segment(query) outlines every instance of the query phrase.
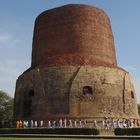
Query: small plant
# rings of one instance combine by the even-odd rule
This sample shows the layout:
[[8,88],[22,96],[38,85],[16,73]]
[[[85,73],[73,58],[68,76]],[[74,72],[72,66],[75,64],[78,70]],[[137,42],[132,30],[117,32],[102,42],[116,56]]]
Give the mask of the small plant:
[[140,128],[117,128],[114,130],[114,134],[117,135],[140,135]]

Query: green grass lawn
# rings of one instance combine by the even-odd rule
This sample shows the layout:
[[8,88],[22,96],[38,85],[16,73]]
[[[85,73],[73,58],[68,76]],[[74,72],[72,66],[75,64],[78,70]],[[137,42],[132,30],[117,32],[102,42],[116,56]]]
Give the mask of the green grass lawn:
[[100,135],[109,135],[113,136],[114,134],[114,132],[113,131],[101,130],[100,131]]

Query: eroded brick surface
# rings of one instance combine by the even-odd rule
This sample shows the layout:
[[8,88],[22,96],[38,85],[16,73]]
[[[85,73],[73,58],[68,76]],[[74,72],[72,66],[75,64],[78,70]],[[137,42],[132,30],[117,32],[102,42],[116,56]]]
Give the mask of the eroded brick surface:
[[[73,118],[77,117],[84,118],[90,118],[107,116],[116,118],[123,117],[137,117],[137,112],[136,97],[134,88],[129,74],[125,71],[121,70],[117,68],[112,68],[100,66],[100,67],[83,66],[79,67],[71,66],[66,66],[62,67],[53,67],[38,69],[34,69],[27,72],[20,76],[17,82],[16,96],[15,103],[17,104],[16,109],[20,111],[16,114],[18,118],[26,117],[24,113],[25,101],[30,99],[32,103],[31,108],[31,114],[27,117],[37,119],[45,119],[67,117]],[[92,87],[92,94],[84,94],[82,89],[86,86]],[[34,92],[34,96],[30,97],[29,93],[33,88]],[[134,96],[132,98],[132,92]]]
[[108,16],[101,10],[94,7],[87,6],[83,5],[68,5],[66,6],[47,11],[37,17],[35,24],[33,43],[32,62],[32,67],[41,66],[45,67],[48,66],[54,66],[71,65],[75,66],[76,65],[97,65],[112,66],[116,66],[116,59],[115,54],[113,37]]

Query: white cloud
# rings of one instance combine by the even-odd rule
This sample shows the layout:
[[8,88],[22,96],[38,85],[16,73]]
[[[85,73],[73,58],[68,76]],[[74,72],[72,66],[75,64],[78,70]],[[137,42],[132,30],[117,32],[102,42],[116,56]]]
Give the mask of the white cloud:
[[16,38],[16,36],[10,33],[0,33],[0,48],[4,49],[3,48],[6,49],[4,48],[11,47],[16,47],[16,43],[17,45],[20,41],[20,40]]
[[0,42],[2,42],[10,40],[10,36],[8,35],[0,35]]

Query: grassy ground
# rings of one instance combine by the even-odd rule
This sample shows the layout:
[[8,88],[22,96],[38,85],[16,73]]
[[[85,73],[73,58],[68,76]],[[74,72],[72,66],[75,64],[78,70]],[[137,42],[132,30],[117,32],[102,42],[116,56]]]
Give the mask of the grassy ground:
[[114,132],[113,131],[101,130],[100,131],[100,135],[108,135],[113,136],[114,134]]

